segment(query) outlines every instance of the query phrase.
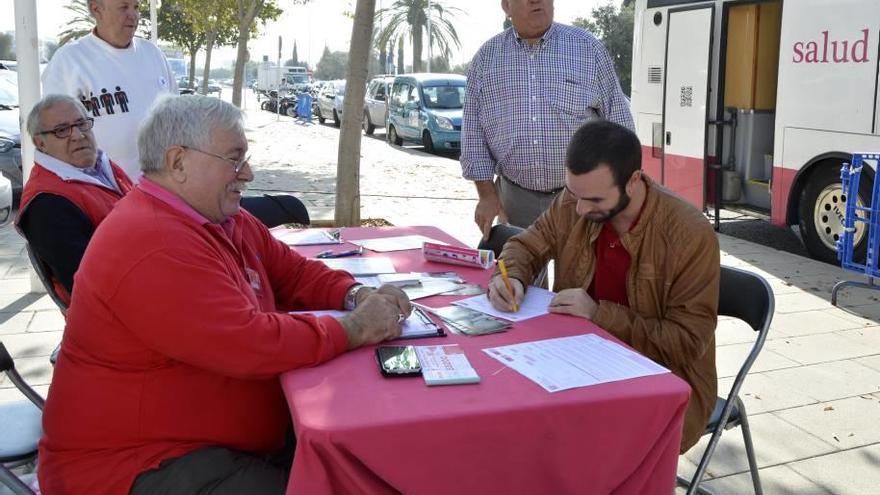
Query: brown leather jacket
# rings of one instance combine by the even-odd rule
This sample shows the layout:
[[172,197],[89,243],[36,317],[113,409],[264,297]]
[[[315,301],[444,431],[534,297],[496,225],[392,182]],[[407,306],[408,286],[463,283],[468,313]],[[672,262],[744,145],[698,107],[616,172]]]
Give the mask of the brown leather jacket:
[[[717,391],[714,333],[717,321],[720,269],[720,254],[717,238],[706,220],[696,208],[646,178],[647,196],[639,222],[620,239],[632,258],[626,284],[629,307],[601,300],[593,321],[644,355],[665,366],[690,384],[692,392],[685,419],[681,447],[683,453],[698,441],[704,430],[715,404]],[[588,220],[575,212],[576,200],[563,192],[527,231],[509,240],[501,255],[511,276],[527,284],[550,259],[555,260],[554,290],[590,287],[596,263],[594,243],[603,225]]]

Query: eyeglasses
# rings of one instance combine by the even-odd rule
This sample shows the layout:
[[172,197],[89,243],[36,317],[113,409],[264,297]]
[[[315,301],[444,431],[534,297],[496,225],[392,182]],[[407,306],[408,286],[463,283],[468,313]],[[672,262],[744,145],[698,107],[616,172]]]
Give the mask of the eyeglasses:
[[56,138],[63,139],[70,136],[74,127],[78,128],[80,132],[84,133],[92,129],[94,124],[94,118],[86,118],[75,121],[71,124],[56,127],[49,130],[38,132],[37,135],[54,134]]
[[238,174],[244,166],[244,165],[249,163],[251,156],[249,155],[239,160],[237,160],[219,155],[199,149],[192,147],[180,145],[183,149],[195,151],[210,156],[221,159],[227,162],[232,165],[234,174]]

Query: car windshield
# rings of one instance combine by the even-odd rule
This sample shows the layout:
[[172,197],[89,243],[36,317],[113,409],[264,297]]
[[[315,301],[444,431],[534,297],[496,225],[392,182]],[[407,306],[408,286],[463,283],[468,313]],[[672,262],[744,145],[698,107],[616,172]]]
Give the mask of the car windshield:
[[427,86],[423,87],[424,103],[427,108],[438,109],[462,109],[465,93],[465,86],[445,86]]
[[17,107],[19,104],[17,86],[0,77],[0,106],[7,107]]

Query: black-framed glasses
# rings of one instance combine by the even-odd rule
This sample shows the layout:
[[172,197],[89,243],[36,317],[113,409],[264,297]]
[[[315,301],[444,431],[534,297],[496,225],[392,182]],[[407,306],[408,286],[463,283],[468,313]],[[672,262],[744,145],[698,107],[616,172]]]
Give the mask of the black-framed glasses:
[[241,159],[237,160],[216,154],[196,148],[188,146],[180,145],[183,149],[195,151],[210,156],[223,160],[232,165],[234,174],[238,174],[244,166],[244,165],[249,163],[251,156],[249,155]]
[[55,128],[43,131],[37,133],[37,135],[54,134],[56,138],[63,139],[70,136],[74,127],[78,128],[80,132],[84,133],[92,129],[94,125],[94,119],[89,117],[90,118],[81,119],[69,124],[55,127]]

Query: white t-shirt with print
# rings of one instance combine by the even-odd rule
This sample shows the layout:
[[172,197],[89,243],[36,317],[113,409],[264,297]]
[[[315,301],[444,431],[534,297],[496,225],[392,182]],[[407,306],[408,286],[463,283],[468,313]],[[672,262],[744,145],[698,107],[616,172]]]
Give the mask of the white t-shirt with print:
[[43,94],[67,94],[82,101],[90,115],[95,118],[94,130],[98,146],[136,182],[141,175],[137,145],[137,136],[139,128],[156,98],[162,93],[177,94],[176,83],[165,57],[157,47],[148,40],[135,37],[127,48],[115,48],[93,33],[59,48],[42,74]]

